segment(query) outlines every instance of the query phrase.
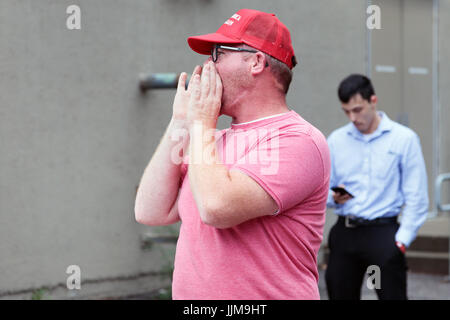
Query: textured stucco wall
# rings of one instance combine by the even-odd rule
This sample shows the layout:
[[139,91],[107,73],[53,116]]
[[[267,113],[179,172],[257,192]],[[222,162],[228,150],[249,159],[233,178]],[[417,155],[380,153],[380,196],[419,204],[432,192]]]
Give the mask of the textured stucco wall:
[[[138,74],[142,72],[189,72],[204,59],[188,49],[186,38],[190,35],[215,31],[224,21],[242,6],[241,1],[185,0],[89,0],[20,0],[3,0],[0,4],[0,146],[0,293],[67,282],[67,265],[77,264],[81,267],[82,279],[103,279],[161,270],[167,265],[167,257],[156,249],[144,252],[140,248],[139,235],[152,229],[135,223],[133,210],[136,186],[170,118],[173,90],[152,91],[143,96],[138,92]],[[344,0],[336,1],[251,1],[245,2],[245,7],[275,12],[291,31],[295,50],[300,60],[288,97],[288,104],[327,135],[335,128],[347,123],[336,98],[337,83],[350,72],[364,72],[366,67],[365,1]],[[66,30],[66,9],[71,3],[81,6],[81,30]],[[220,127],[229,125],[229,118],[220,119]],[[441,75],[441,80],[449,86],[448,76]]]

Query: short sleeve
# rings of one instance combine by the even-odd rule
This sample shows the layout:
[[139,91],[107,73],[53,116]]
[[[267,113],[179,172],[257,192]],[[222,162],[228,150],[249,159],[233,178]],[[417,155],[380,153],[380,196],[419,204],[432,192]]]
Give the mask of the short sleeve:
[[289,209],[305,200],[309,196],[324,184],[325,175],[324,172],[324,163],[319,149],[313,139],[308,135],[295,132],[272,137],[255,145],[253,148],[233,165],[230,170],[236,169],[241,171],[255,180],[267,193],[271,195],[278,205],[280,213]]

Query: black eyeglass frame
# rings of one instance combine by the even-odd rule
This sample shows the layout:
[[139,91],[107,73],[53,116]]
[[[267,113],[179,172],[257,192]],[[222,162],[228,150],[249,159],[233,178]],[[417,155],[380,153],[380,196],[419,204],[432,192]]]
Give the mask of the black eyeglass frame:
[[245,52],[256,53],[259,51],[249,49],[233,47],[221,45],[214,45],[211,50],[211,54],[212,60],[214,63],[216,62],[218,58],[218,54],[217,50],[220,49],[228,50],[238,52]]

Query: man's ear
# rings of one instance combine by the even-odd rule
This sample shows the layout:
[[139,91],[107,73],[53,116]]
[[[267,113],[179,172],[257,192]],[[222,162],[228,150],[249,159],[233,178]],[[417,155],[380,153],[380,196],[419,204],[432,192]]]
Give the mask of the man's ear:
[[372,95],[370,98],[370,103],[375,105],[375,107],[378,101],[378,100],[376,95]]
[[251,65],[252,74],[258,74],[264,71],[265,68],[267,63],[267,59],[265,55],[261,52],[259,51],[255,53],[252,60],[252,67]]

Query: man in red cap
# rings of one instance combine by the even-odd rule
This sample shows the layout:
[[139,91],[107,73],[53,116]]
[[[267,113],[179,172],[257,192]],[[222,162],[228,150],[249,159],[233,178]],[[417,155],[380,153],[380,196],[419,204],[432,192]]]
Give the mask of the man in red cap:
[[[287,106],[286,96],[296,62],[289,31],[275,15],[254,10],[244,9],[237,12],[214,33],[188,38],[190,48],[199,53],[211,55],[203,65],[195,68],[187,91],[185,87],[187,74],[181,74],[173,106],[173,117],[142,178],[136,199],[135,212],[137,221],[147,225],[167,225],[182,220],[176,251],[172,293],[174,299],[319,299],[317,261],[317,253],[321,243],[330,173],[329,151],[324,135]],[[232,117],[231,128],[216,132],[217,119],[221,113]],[[179,138],[184,129],[190,134],[180,145]],[[183,161],[178,160],[179,152],[183,152]]]

